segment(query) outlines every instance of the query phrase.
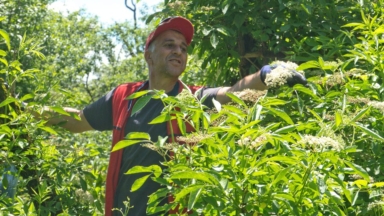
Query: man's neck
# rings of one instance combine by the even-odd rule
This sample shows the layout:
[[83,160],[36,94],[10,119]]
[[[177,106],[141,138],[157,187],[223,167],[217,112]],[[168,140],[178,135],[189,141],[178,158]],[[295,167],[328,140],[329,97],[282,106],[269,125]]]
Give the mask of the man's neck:
[[149,89],[152,90],[156,89],[157,90],[164,90],[166,92],[170,92],[174,87],[178,80],[177,78],[175,79],[163,79],[159,80],[153,79],[149,79]]

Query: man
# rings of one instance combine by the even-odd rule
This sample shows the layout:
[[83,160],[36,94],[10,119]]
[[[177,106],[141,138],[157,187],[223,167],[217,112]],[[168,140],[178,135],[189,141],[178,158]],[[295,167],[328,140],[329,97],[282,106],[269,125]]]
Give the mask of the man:
[[[165,90],[168,95],[176,96],[182,87],[178,77],[185,71],[187,60],[187,49],[192,40],[194,29],[190,21],[181,17],[173,17],[163,20],[155,30],[148,36],[145,46],[145,58],[149,71],[149,77],[148,82],[127,84],[116,88],[98,100],[81,111],[66,107],[67,112],[78,113],[80,121],[66,116],[49,120],[50,125],[65,121],[64,128],[75,133],[92,130],[114,130],[113,145],[130,132],[145,132],[150,134],[152,141],[156,142],[158,136],[167,137],[166,123],[162,124],[149,125],[148,123],[159,115],[164,106],[160,100],[152,99],[143,109],[131,116],[127,115],[122,119],[123,124],[116,123],[115,118],[121,113],[115,113],[114,104],[118,103],[128,108],[128,114],[134,102],[125,100],[114,101],[114,95],[123,88],[127,92],[131,93],[145,89]],[[129,210],[129,215],[145,215],[149,195],[161,187],[150,179],[138,191],[129,192],[134,181],[142,175],[124,175],[125,172],[136,165],[147,166],[154,164],[160,165],[162,158],[158,153],[140,145],[133,145],[122,150],[117,154],[112,153],[108,170],[106,194],[106,215],[120,215],[120,212],[111,210],[112,208],[125,209],[123,202],[129,197],[130,204],[133,208]],[[272,70],[267,65],[260,72],[249,75],[241,80],[231,87],[205,88],[201,91],[201,95],[208,95],[205,105],[212,107],[212,97],[221,103],[226,103],[231,100],[225,93],[250,89],[263,90],[268,87],[263,83],[266,75]],[[290,81],[291,85],[298,83],[306,84],[305,78],[296,72],[294,76]]]

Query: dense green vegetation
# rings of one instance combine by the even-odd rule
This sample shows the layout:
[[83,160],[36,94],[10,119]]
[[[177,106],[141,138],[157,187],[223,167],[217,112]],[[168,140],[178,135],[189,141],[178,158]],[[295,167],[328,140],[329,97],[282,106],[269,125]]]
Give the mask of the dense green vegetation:
[[[292,61],[300,65],[298,70],[304,70],[310,86],[272,88],[265,92],[244,92],[231,95],[234,103],[226,105],[215,104],[217,108],[208,111],[201,108],[200,102],[187,92],[177,99],[161,96],[168,107],[163,115],[173,114],[180,119],[186,118],[198,131],[183,138],[188,145],[174,145],[161,142],[147,145],[164,155],[171,150],[176,153],[174,159],[167,162],[164,171],[159,167],[136,167],[127,173],[147,172],[146,178],[152,178],[168,187],[160,190],[151,197],[148,209],[149,213],[177,206],[194,210],[192,214],[221,215],[382,215],[384,211],[383,147],[384,75],[384,1],[358,1],[294,0],[288,1],[204,0],[166,0],[156,13],[146,16],[147,27],[139,28],[132,23],[117,23],[110,26],[101,25],[97,18],[86,16],[83,10],[66,15],[49,10],[46,5],[54,1],[42,0],[0,0],[0,171],[14,164],[18,171],[12,174],[19,179],[15,197],[10,198],[3,192],[0,196],[0,215],[102,215],[104,211],[104,186],[110,146],[110,133],[91,132],[82,134],[70,134],[59,127],[48,127],[21,109],[22,102],[28,102],[28,108],[40,113],[42,107],[47,105],[60,114],[67,114],[61,107],[69,106],[81,109],[120,83],[146,79],[147,71],[143,56],[143,44],[150,29],[164,17],[175,15],[185,16],[194,23],[196,35],[189,50],[190,60],[187,70],[182,78],[186,83],[212,86],[231,85],[244,76],[275,60]],[[157,206],[158,201],[169,193],[175,194],[176,203],[165,206]],[[7,178],[1,178],[5,190],[10,184]],[[132,188],[137,189],[144,181],[138,181]],[[130,136],[148,139],[144,134]]]

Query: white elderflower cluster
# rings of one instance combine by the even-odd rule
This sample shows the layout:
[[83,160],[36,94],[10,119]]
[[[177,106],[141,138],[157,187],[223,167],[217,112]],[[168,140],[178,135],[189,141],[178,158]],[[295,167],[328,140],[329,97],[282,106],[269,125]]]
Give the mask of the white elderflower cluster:
[[384,112],[384,102],[374,101],[370,101],[368,104],[368,105],[373,107],[383,112]]
[[[265,83],[267,86],[272,87],[277,87],[286,84],[288,79],[291,78],[298,67],[298,65],[292,62],[274,61],[276,62],[271,63],[272,67],[273,65],[278,66],[270,71],[272,72],[266,74]],[[302,71],[296,71],[302,74],[305,73]]]
[[93,196],[87,191],[83,191],[82,189],[77,189],[75,192],[75,194],[77,198],[80,202],[84,204],[87,203],[92,203],[94,200]]
[[179,103],[186,104],[190,104],[194,101],[196,100],[193,94],[186,89],[183,89],[182,92],[181,92],[175,97],[181,102]]
[[266,96],[264,95],[268,92],[266,91],[258,91],[250,89],[244,89],[243,91],[235,92],[232,93],[244,101],[254,102],[258,100],[261,97]]
[[304,144],[310,147],[316,152],[322,152],[326,150],[331,149],[335,151],[340,151],[344,149],[344,145],[337,141],[329,137],[324,137],[326,136],[319,137],[308,135],[304,135],[301,140],[300,143]]
[[251,140],[251,138],[250,137],[246,137],[242,139],[239,139],[237,143],[240,146],[245,146],[251,149],[254,149],[261,145],[265,143],[268,139],[269,134],[264,134],[260,136],[258,136],[255,140]]

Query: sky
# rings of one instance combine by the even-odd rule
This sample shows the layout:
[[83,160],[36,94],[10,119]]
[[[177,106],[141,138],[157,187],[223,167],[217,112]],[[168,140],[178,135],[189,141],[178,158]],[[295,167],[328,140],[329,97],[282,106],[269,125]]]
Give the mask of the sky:
[[[112,24],[115,22],[120,22],[133,20],[133,12],[125,7],[125,0],[57,0],[49,6],[52,10],[63,12],[63,13],[76,11],[82,8],[86,9],[86,12],[92,15],[97,15],[100,21],[104,24]],[[138,19],[141,15],[139,11],[144,9],[144,4],[149,6],[148,14],[154,12],[151,8],[156,5],[163,2],[163,0],[132,0],[135,2],[140,1],[136,5]],[[129,5],[131,6],[131,0],[128,0]]]

